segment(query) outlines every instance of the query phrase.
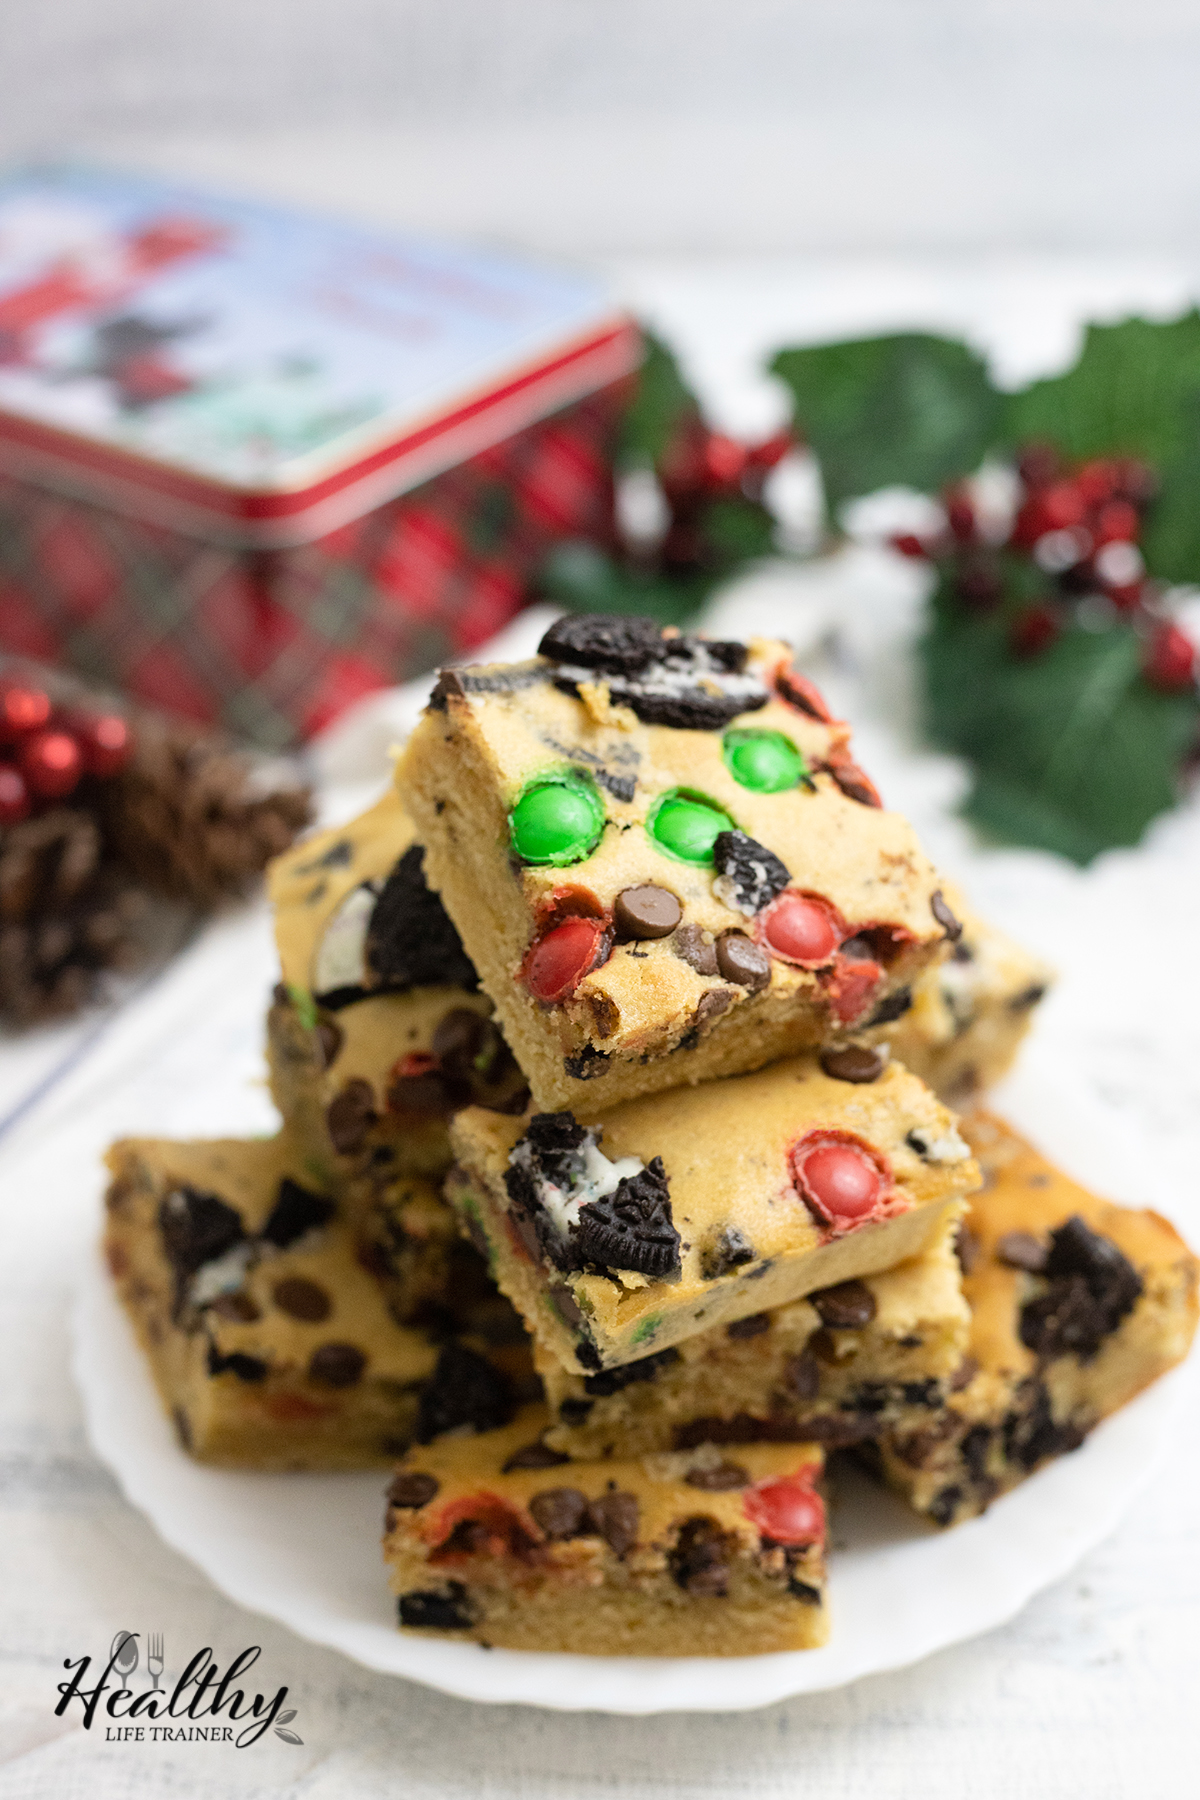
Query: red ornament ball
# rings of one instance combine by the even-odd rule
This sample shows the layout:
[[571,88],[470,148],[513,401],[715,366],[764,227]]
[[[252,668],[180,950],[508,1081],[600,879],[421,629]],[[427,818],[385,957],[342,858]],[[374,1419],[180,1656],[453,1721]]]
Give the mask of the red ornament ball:
[[51,706],[48,696],[40,690],[17,684],[0,687],[0,741],[13,743],[29,733],[45,726],[50,718]]
[[29,787],[39,799],[58,799],[69,795],[77,785],[83,770],[83,759],[78,742],[72,734],[61,730],[51,729],[36,732],[24,739],[20,747],[21,767]]

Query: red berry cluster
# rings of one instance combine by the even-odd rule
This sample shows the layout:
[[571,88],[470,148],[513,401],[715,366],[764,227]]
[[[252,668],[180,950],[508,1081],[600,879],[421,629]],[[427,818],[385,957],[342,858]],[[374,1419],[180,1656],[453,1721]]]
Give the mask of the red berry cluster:
[[[900,536],[892,543],[902,554],[932,559],[944,568],[956,599],[977,614],[1005,610],[1013,655],[1030,658],[1048,649],[1086,601],[1091,603],[1091,618],[1099,623],[1124,617],[1138,629],[1145,645],[1143,668],[1147,681],[1164,691],[1185,691],[1197,678],[1197,650],[1187,635],[1158,610],[1159,588],[1146,572],[1139,544],[1143,520],[1158,488],[1153,470],[1135,459],[1094,459],[1072,467],[1049,445],[1029,445],[1018,458],[1018,505],[1007,534],[999,544],[984,528],[969,488],[956,485],[944,495],[946,526],[935,537]],[[1014,562],[1026,565],[1018,580]]]
[[765,479],[795,444],[791,432],[783,432],[756,444],[746,444],[710,429],[697,414],[678,431],[656,472],[670,512],[670,523],[660,554],[666,569],[682,572],[708,564],[712,559],[704,530],[707,508],[717,501],[740,499],[761,505]]
[[119,772],[128,760],[133,745],[127,720],[115,713],[56,710],[48,693],[35,685],[12,677],[0,677],[0,827],[20,822],[42,806],[68,797],[87,778],[102,780]]

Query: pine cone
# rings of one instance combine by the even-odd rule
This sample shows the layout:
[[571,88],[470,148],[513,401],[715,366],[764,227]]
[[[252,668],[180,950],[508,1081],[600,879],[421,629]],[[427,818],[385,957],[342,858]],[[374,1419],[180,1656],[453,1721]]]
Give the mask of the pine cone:
[[72,1014],[96,995],[104,971],[132,967],[142,954],[140,932],[148,907],[146,900],[113,865],[102,865],[102,838],[94,817],[78,809],[60,808],[7,829],[0,840],[0,1015],[22,1027]]
[[134,753],[126,769],[104,785],[102,815],[108,840],[128,871],[150,891],[206,909],[244,893],[261,873],[267,861],[287,848],[312,817],[310,791],[299,785],[286,764],[228,746],[192,725],[142,714],[135,720]]

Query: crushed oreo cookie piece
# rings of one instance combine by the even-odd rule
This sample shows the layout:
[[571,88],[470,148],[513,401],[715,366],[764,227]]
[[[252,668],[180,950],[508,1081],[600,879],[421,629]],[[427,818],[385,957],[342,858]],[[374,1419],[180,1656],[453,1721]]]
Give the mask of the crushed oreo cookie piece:
[[337,1210],[333,1200],[306,1189],[289,1177],[284,1177],[280,1182],[275,1203],[260,1233],[263,1239],[281,1249],[287,1248],[309,1231],[326,1225]]
[[591,1397],[608,1397],[635,1383],[654,1381],[659,1370],[680,1361],[680,1353],[674,1346],[611,1369],[603,1370],[584,1378],[585,1391]]
[[211,1378],[226,1373],[232,1374],[238,1379],[248,1384],[256,1384],[265,1380],[269,1371],[268,1365],[265,1361],[241,1352],[232,1352],[224,1356],[210,1343],[207,1355],[207,1372]]
[[727,830],[717,834],[712,847],[716,872],[713,882],[714,893],[724,904],[751,917],[764,909],[791,881],[790,872],[780,858],[756,840],[739,830]]
[[740,1228],[735,1226],[727,1226],[701,1253],[701,1272],[704,1279],[713,1280],[730,1273],[737,1268],[755,1260],[756,1253],[752,1245]]
[[478,986],[477,975],[438,896],[427,887],[422,871],[423,849],[413,844],[402,856],[386,880],[373,909],[366,933],[366,963],[376,988],[396,992],[423,985],[453,985],[473,992]]
[[566,1073],[574,1079],[589,1080],[603,1074],[610,1058],[609,1054],[586,1043],[579,1052],[564,1058],[564,1068]]
[[882,1000],[866,1022],[868,1028],[893,1022],[906,1014],[913,1006],[913,995],[910,987],[902,986]]
[[454,1340],[442,1347],[434,1373],[420,1395],[416,1441],[427,1444],[442,1433],[466,1426],[479,1433],[508,1424],[516,1408],[509,1376],[485,1358]]
[[476,1621],[477,1613],[464,1584],[452,1579],[441,1590],[413,1590],[400,1596],[398,1602],[399,1620],[402,1627],[448,1631],[469,1629]]
[[448,700],[452,697],[461,698],[465,697],[465,690],[461,678],[454,669],[446,669],[439,672],[437,680],[429,696],[427,707],[431,710],[444,712],[448,711]]
[[626,1269],[659,1279],[677,1277],[681,1271],[680,1235],[673,1225],[668,1184],[661,1158],[655,1157],[638,1175],[623,1177],[614,1191],[583,1206],[571,1234],[581,1258],[602,1268]]
[[587,615],[558,621],[542,638],[540,652],[558,665],[554,682],[566,692],[577,693],[580,685],[593,680],[606,681],[613,704],[628,706],[643,723],[682,729],[720,729],[740,713],[765,706],[769,695],[760,680],[745,673],[747,651],[741,644],[680,635],[667,637],[653,620],[619,616]]
[[661,652],[663,641],[662,628],[655,620],[642,616],[587,614],[564,616],[547,630],[538,645],[538,654],[558,663],[577,664],[605,675],[632,675],[649,666]]
[[1050,1394],[1044,1383],[1035,1379],[1024,1382],[1018,1393],[1018,1405],[1005,1417],[1002,1427],[1004,1453],[1007,1460],[1030,1471],[1044,1461],[1078,1448],[1086,1436],[1087,1426],[1071,1420],[1057,1421],[1054,1417]]
[[214,1194],[201,1192],[189,1186],[180,1186],[165,1196],[158,1209],[158,1222],[165,1254],[178,1279],[188,1277],[203,1265],[223,1255],[246,1236],[239,1213]]
[[694,1597],[722,1597],[728,1592],[731,1539],[712,1518],[700,1516],[688,1520],[682,1525],[675,1545],[668,1554],[668,1566],[677,1585]]
[[1021,1309],[1020,1340],[1042,1358],[1071,1353],[1083,1361],[1091,1360],[1139,1299],[1144,1286],[1135,1269],[1112,1240],[1094,1231],[1077,1214],[1052,1233],[1044,1270],[1048,1286]]

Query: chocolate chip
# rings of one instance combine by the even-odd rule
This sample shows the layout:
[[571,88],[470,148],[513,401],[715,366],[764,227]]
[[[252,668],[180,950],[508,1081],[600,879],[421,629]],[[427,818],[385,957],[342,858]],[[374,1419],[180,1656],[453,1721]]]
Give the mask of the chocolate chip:
[[617,1557],[624,1557],[636,1541],[639,1521],[639,1504],[634,1494],[614,1488],[590,1503],[589,1512],[592,1529],[604,1539]]
[[421,1393],[418,1412],[417,1441],[425,1444],[445,1432],[468,1426],[475,1432],[487,1431],[509,1423],[515,1409],[511,1382],[504,1372],[476,1352],[453,1340],[442,1347],[434,1372]]
[[570,1230],[570,1241],[583,1261],[602,1267],[635,1271],[657,1280],[679,1275],[681,1267],[680,1236],[673,1223],[668,1183],[661,1158],[656,1157],[637,1175],[622,1178],[614,1191],[580,1207],[577,1221]]
[[618,941],[642,941],[663,938],[675,930],[682,917],[682,908],[676,896],[667,889],[650,883],[623,889],[616,898],[613,915]]
[[485,1027],[488,1022],[473,1010],[463,1007],[454,1007],[444,1014],[435,1026],[430,1045],[431,1052],[441,1067],[463,1073],[470,1068],[481,1048]]
[[937,923],[942,926],[948,940],[955,943],[961,938],[963,926],[946,902],[940,889],[934,891],[931,897],[930,904],[932,914]]
[[233,1352],[223,1356],[214,1345],[209,1345],[207,1357],[207,1371],[212,1378],[230,1372],[238,1379],[249,1384],[256,1384],[266,1379],[269,1369],[265,1361],[241,1352]]
[[1045,1270],[1049,1253],[1048,1247],[1031,1233],[1015,1230],[1002,1235],[995,1245],[995,1255],[1000,1262],[1010,1267],[1037,1274]]
[[980,1365],[977,1359],[967,1355],[949,1380],[949,1388],[951,1392],[960,1392],[969,1386],[979,1371]]
[[564,1057],[564,1068],[566,1073],[574,1079],[589,1080],[603,1074],[610,1059],[609,1054],[587,1044],[578,1053]]
[[437,1478],[429,1472],[414,1470],[410,1471],[400,1470],[395,1475],[387,1491],[387,1499],[390,1505],[402,1508],[419,1509],[428,1504],[440,1491],[440,1484]]
[[707,939],[699,926],[689,923],[680,926],[675,933],[671,949],[700,975],[713,976],[718,972],[716,949],[715,944]]
[[589,1504],[586,1496],[576,1488],[561,1487],[542,1491],[532,1496],[528,1504],[530,1514],[547,1537],[553,1540],[570,1539],[589,1529]]
[[750,1484],[750,1475],[744,1467],[731,1462],[723,1462],[713,1467],[695,1468],[684,1477],[686,1483],[702,1491],[729,1491],[743,1488]]
[[771,961],[765,950],[741,933],[735,931],[722,934],[716,945],[717,966],[722,977],[752,991],[758,991],[768,986],[771,978]]
[[188,1186],[181,1186],[168,1193],[159,1206],[158,1221],[165,1255],[178,1276],[189,1276],[204,1264],[221,1256],[244,1238],[245,1234],[239,1213],[214,1194],[201,1192]]
[[325,1226],[335,1213],[336,1207],[333,1200],[306,1189],[289,1177],[284,1177],[279,1184],[276,1201],[262,1229],[262,1238],[280,1249],[286,1248],[310,1231]]
[[250,1295],[241,1290],[230,1293],[221,1294],[206,1307],[207,1311],[231,1322],[248,1323],[257,1321],[261,1316],[261,1311]]
[[326,1112],[326,1126],[335,1150],[342,1155],[357,1154],[364,1146],[368,1132],[378,1121],[373,1088],[364,1078],[354,1077],[347,1081],[328,1106]]
[[339,1025],[332,1018],[322,1017],[316,1022],[315,1033],[323,1070],[327,1070],[335,1060],[344,1040],[344,1035]]
[[668,1555],[668,1564],[675,1582],[690,1595],[697,1597],[723,1597],[728,1592],[730,1538],[710,1517],[697,1517],[688,1520],[682,1525],[675,1545]]
[[440,1630],[467,1630],[475,1623],[477,1614],[464,1583],[450,1580],[442,1590],[413,1590],[400,1596],[398,1603],[400,1625],[410,1628]]
[[767,906],[788,884],[791,878],[789,870],[773,852],[740,830],[719,832],[714,841],[713,850],[716,872],[713,885],[718,898],[732,908],[752,916]]
[[748,1339],[761,1335],[770,1329],[771,1321],[769,1313],[762,1312],[731,1322],[726,1329],[727,1338],[737,1341]]
[[882,1075],[887,1065],[887,1059],[880,1051],[864,1046],[851,1045],[844,1048],[823,1051],[820,1056],[821,1067],[829,1078],[857,1084],[873,1083]]
[[809,1299],[825,1326],[844,1329],[860,1328],[870,1323],[876,1315],[876,1302],[873,1294],[862,1280],[852,1279],[809,1294]]
[[970,1225],[964,1220],[958,1225],[955,1237],[955,1251],[963,1275],[970,1275],[978,1265],[982,1252],[981,1240]]
[[784,1374],[784,1384],[790,1394],[799,1400],[808,1401],[816,1398],[820,1384],[820,1367],[817,1357],[809,1347],[788,1361]]
[[465,698],[465,690],[460,676],[452,669],[440,670],[437,680],[430,694],[427,705],[430,710],[446,712],[449,698]]
[[700,996],[693,1017],[693,1030],[697,1031],[703,1030],[726,1011],[736,998],[736,988],[715,988],[707,991]]
[[313,1281],[300,1277],[290,1277],[277,1282],[273,1290],[274,1303],[286,1314],[301,1321],[314,1323],[322,1321],[330,1315],[332,1303],[325,1289]]
[[755,1260],[756,1254],[752,1245],[740,1228],[731,1225],[724,1228],[713,1242],[701,1251],[701,1272],[704,1279],[711,1280],[732,1272],[736,1268]]
[[894,1022],[910,1010],[913,1004],[913,995],[910,987],[904,985],[883,999],[867,1021],[868,1028]]
[[553,1283],[548,1290],[548,1296],[566,1325],[571,1329],[580,1330],[586,1326],[585,1317],[577,1302],[570,1286],[565,1283]]
[[540,1438],[515,1451],[504,1464],[502,1472],[507,1473],[515,1470],[530,1469],[542,1469],[562,1465],[570,1460],[567,1455],[553,1449]]
[[820,1588],[792,1576],[788,1580],[788,1594],[803,1604],[812,1605],[818,1605],[822,1603],[823,1596]]
[[670,1346],[663,1350],[611,1369],[601,1370],[584,1378],[585,1391],[592,1397],[608,1397],[636,1383],[653,1381],[660,1370],[680,1361],[680,1354],[677,1348]]
[[367,1363],[367,1356],[354,1345],[334,1342],[319,1347],[310,1358],[307,1372],[309,1379],[334,1388],[353,1387],[360,1379]]
[[427,887],[422,871],[423,849],[415,844],[406,851],[387,878],[372,912],[366,935],[366,962],[377,984],[393,992],[421,985],[454,985],[472,991],[478,986],[476,973],[438,896]]
[[651,618],[638,616],[588,614],[562,617],[544,634],[538,646],[538,653],[553,661],[595,669],[605,674],[633,674],[647,667],[662,650],[662,627]]

